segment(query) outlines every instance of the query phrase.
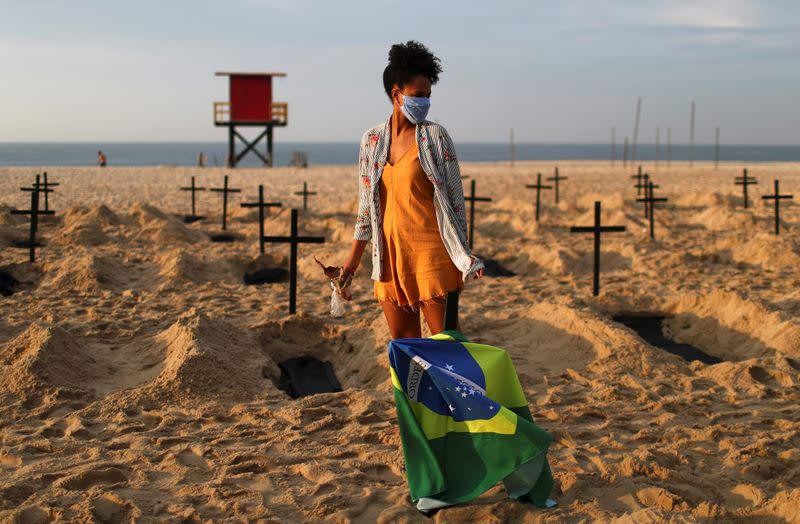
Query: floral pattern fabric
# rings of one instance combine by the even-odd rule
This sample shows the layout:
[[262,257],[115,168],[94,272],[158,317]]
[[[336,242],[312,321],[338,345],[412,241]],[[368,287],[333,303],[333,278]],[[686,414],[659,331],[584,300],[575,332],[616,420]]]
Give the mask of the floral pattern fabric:
[[[439,124],[425,120],[416,125],[415,135],[419,153],[420,165],[434,187],[434,204],[439,230],[446,249],[453,262],[461,272],[464,281],[475,277],[475,273],[485,266],[481,260],[471,255],[467,239],[467,225],[463,187],[454,145],[445,128]],[[380,195],[378,189],[378,183],[387,160],[391,134],[391,114],[386,121],[366,131],[363,135],[360,143],[358,164],[359,180],[359,205],[355,223],[354,240],[372,240],[372,280],[380,280],[383,257],[381,242],[374,239],[380,235],[381,229]]]

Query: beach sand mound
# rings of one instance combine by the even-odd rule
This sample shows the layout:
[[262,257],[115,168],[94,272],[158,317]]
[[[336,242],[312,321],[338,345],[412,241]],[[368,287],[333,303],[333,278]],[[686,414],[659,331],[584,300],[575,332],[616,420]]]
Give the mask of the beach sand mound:
[[125,276],[128,272],[122,263],[117,258],[92,254],[82,248],[78,253],[48,262],[44,266],[44,278],[41,286],[51,289],[70,290],[85,293],[93,293],[103,290],[117,290],[126,288],[127,282]]
[[56,231],[51,240],[53,244],[67,246],[71,245],[94,246],[104,244],[109,241],[105,229],[122,225],[123,221],[112,211],[103,205],[93,207],[77,206],[69,208],[64,215],[63,226]]
[[71,226],[80,224],[95,223],[101,226],[105,227],[123,225],[123,220],[105,205],[92,206],[94,207],[77,206],[69,208],[64,215],[64,222],[65,226]]
[[227,258],[210,260],[199,257],[180,248],[174,248],[163,253],[156,258],[157,270],[157,278],[163,281],[165,285],[182,282],[197,283],[226,281],[231,282],[241,282],[246,262],[237,258]]
[[781,312],[772,310],[758,301],[749,299],[735,292],[716,290],[707,295],[696,296],[684,295],[666,309],[675,316],[665,322],[665,330],[673,340],[693,345],[709,354],[725,360],[733,361],[780,355],[796,358],[800,355],[800,325],[797,321],[784,318]]
[[594,210],[594,201],[601,201],[601,210],[621,210],[625,208],[625,203],[624,194],[619,192],[609,194],[589,193],[581,195],[576,202],[576,207],[581,210],[585,210],[585,212],[591,215],[590,220],[593,224]]
[[0,245],[7,246],[15,245],[19,243],[24,242],[28,239],[28,234],[21,229],[16,227],[0,225]]
[[22,224],[27,222],[27,218],[22,215],[12,215],[11,213],[12,207],[4,205],[0,205],[0,226],[14,226]]
[[716,242],[714,246],[716,256],[721,260],[727,262],[734,262],[760,266],[777,271],[792,270],[800,266],[800,255],[796,252],[795,243],[785,237],[781,237],[766,233],[760,233],[745,240],[728,238]]
[[90,378],[95,375],[98,363],[89,351],[66,330],[57,326],[43,326],[34,322],[25,331],[9,342],[0,351],[0,360],[6,368],[0,376],[0,389],[21,394],[27,394],[52,388],[64,388],[88,391],[92,388]]
[[730,231],[746,229],[752,229],[756,224],[756,219],[751,212],[744,210],[736,210],[726,207],[712,206],[690,217],[688,221],[691,224],[701,225],[712,231]]
[[79,245],[82,246],[95,246],[107,243],[109,239],[99,224],[95,222],[88,222],[86,223],[77,223],[63,226],[56,231],[50,239],[50,243],[54,245],[71,246]]
[[249,333],[223,321],[212,319],[192,309],[183,315],[169,328],[156,337],[156,343],[163,345],[165,357],[163,371],[145,388],[161,392],[178,399],[191,398],[207,400],[243,400],[276,393],[276,387],[265,376],[278,377],[277,365],[263,351],[256,338]]
[[202,232],[191,229],[174,216],[166,214],[154,207],[146,204],[138,203],[131,207],[129,214],[140,230],[135,233],[135,238],[166,246],[178,243],[195,243],[207,240],[207,236]]
[[509,269],[520,275],[530,275],[543,272],[555,275],[567,274],[569,267],[577,260],[578,256],[562,246],[544,243],[538,244],[526,244],[519,247],[516,258],[506,264]]
[[741,197],[728,194],[722,194],[718,192],[690,192],[674,198],[674,206],[688,208],[698,208],[702,209],[714,207],[720,207],[729,209],[733,209],[742,206],[742,201]]

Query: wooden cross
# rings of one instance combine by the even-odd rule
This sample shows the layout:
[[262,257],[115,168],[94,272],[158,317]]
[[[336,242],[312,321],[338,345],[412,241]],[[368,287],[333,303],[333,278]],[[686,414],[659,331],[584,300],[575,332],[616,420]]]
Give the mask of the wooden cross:
[[479,197],[475,195],[476,189],[476,182],[473,178],[471,182],[470,196],[464,199],[470,203],[468,239],[469,239],[469,248],[472,249],[473,247],[474,218],[474,208],[475,202],[490,202],[492,199],[488,197]]
[[[43,174],[43,183],[39,184],[37,182],[37,186],[44,188],[38,191],[44,193],[44,207],[45,211],[49,210],[49,202],[48,193],[55,191],[48,189],[51,187],[59,186],[60,184],[56,182],[48,182],[48,175],[46,171]],[[31,189],[22,188],[23,190],[27,191]],[[37,179],[38,181],[38,174]]]
[[[30,187],[21,187],[20,189],[21,191],[37,193],[43,193],[46,197],[48,193],[55,191],[51,189],[48,189],[45,185],[41,183],[41,178],[38,173],[35,177],[35,183]],[[38,219],[35,226],[38,231]],[[39,200],[37,195],[37,205],[39,204]]]
[[195,178],[193,175],[191,178],[191,185],[188,187],[181,187],[180,190],[183,191],[191,191],[191,213],[190,217],[193,221],[200,218],[196,214],[196,198],[195,193],[198,191],[204,191],[207,189],[204,187],[197,187],[195,183]]
[[748,176],[746,167],[743,171],[743,176],[735,178],[735,185],[741,185],[743,188],[744,208],[747,209],[748,207],[748,186],[758,184],[757,180],[753,177]]
[[559,181],[568,179],[568,177],[560,177],[559,172],[559,168],[555,166],[555,175],[546,179],[548,181],[553,181],[554,183],[555,200],[555,204],[559,204]]
[[290,236],[264,236],[263,241],[271,243],[290,243],[290,291],[289,314],[294,314],[296,310],[297,263],[297,249],[299,243],[315,243],[320,244],[325,242],[325,237],[301,236],[297,236],[297,222],[298,210],[293,208],[291,211],[291,223]]
[[526,184],[525,188],[536,189],[535,208],[535,219],[537,223],[539,222],[540,210],[540,196],[541,190],[546,189],[552,189],[552,186],[543,186],[541,183],[541,173],[537,173],[537,183],[534,185]]
[[774,194],[762,196],[762,199],[767,200],[774,200],[774,221],[775,219],[774,229],[775,235],[779,235],[780,213],[780,200],[785,199],[793,199],[793,195],[789,194],[785,195],[781,195],[779,189],[779,182],[776,178],[774,181]]
[[666,202],[669,200],[663,197],[657,198],[654,195],[654,188],[659,187],[651,182],[649,182],[645,192],[646,196],[644,198],[640,198],[635,201],[640,202],[644,202],[645,206],[649,206],[649,234],[651,239],[654,239],[654,204],[658,202]]
[[295,195],[303,195],[303,210],[305,211],[307,208],[307,196],[310,195],[315,195],[318,193],[314,192],[309,192],[307,189],[307,182],[304,181],[303,186],[303,191],[301,192],[294,192]]
[[[636,199],[637,202],[644,202],[644,217],[648,218],[650,214],[650,209],[649,202],[646,198],[649,185],[651,182],[649,178],[649,174],[645,173],[642,178],[642,184],[637,184],[637,193],[640,189],[644,189],[645,193],[645,199]],[[653,184],[653,188],[659,188],[659,185]]]
[[29,187],[20,187],[20,191],[43,193],[45,196],[47,202],[47,194],[55,191],[53,189],[49,189],[46,185],[41,182],[41,177],[38,173],[35,177],[35,181],[33,185]]
[[[30,260],[31,263],[35,262],[36,234],[38,226],[38,217],[40,214],[49,215],[53,215],[56,213],[51,210],[39,210],[39,191],[31,191],[31,206],[29,210],[18,210],[14,209],[10,211],[11,214],[20,215],[30,215],[30,234],[29,238]],[[37,174],[37,183],[39,178]]]
[[223,202],[222,225],[222,230],[226,230],[227,222],[227,207],[228,193],[237,193],[241,192],[241,189],[229,188],[228,185],[228,175],[224,175],[224,184],[223,188],[211,188],[210,191],[215,192],[223,192]]
[[642,180],[645,175],[642,174],[642,168],[640,164],[636,175],[631,175],[631,179],[636,179],[637,196],[641,196],[641,190],[644,186],[642,184]]
[[259,212],[259,235],[260,253],[264,255],[264,209],[267,207],[282,207],[282,202],[270,202],[268,203],[264,202],[264,190],[263,185],[258,185],[258,202],[248,202],[239,204],[244,208],[250,208],[257,207]]
[[585,233],[589,232],[594,234],[594,255],[593,278],[593,295],[598,297],[599,293],[600,252],[600,242],[601,232],[622,232],[626,230],[625,226],[601,226],[601,204],[598,200],[594,202],[594,226],[573,226],[569,229],[571,233]]

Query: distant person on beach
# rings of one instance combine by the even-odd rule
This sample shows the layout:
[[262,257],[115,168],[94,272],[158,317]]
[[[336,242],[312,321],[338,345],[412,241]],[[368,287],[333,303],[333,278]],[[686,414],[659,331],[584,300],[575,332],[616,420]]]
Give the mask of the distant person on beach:
[[471,254],[468,245],[463,186],[453,143],[444,126],[426,119],[430,104],[431,86],[437,82],[441,71],[440,60],[418,41],[392,45],[389,54],[389,62],[383,73],[384,90],[392,105],[392,111],[386,121],[366,131],[362,136],[359,155],[359,205],[351,251],[343,265],[345,277],[356,272],[368,240],[372,240],[372,276],[375,297],[381,305],[393,339],[421,337],[419,313],[421,309],[432,335],[443,331],[445,300],[448,292],[463,290],[466,280],[483,277],[484,263]]
[[106,167],[107,163],[107,159],[105,154],[100,150],[98,150],[97,153],[98,157],[97,158],[97,164],[101,167]]

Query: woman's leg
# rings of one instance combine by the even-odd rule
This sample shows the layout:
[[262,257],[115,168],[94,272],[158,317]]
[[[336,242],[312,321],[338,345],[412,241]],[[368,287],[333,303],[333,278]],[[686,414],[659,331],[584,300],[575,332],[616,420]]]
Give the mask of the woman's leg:
[[[430,330],[431,334],[437,334],[444,331],[444,321],[446,300],[446,296],[441,296],[421,303],[421,309],[427,324]],[[460,331],[460,325],[456,314],[456,329]]]
[[397,306],[388,301],[381,302],[388,325],[392,339],[405,338],[421,338],[421,329],[419,316],[419,312]]

